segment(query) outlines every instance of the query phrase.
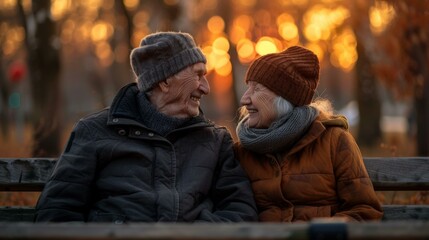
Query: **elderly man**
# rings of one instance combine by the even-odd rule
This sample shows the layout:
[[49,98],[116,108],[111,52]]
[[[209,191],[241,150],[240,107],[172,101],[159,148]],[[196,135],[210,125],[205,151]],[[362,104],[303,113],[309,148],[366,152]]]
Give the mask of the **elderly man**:
[[206,59],[189,34],[177,32],[160,32],[146,36],[131,54],[131,64],[138,83],[132,83],[122,88],[114,99],[111,107],[91,115],[79,121],[74,128],[67,145],[40,197],[36,208],[37,212],[35,220],[41,222],[50,221],[54,222],[71,221],[106,222],[122,223],[127,222],[232,222],[257,220],[257,213],[249,181],[234,156],[231,135],[224,127],[217,126],[205,118],[200,109],[200,101],[203,95],[209,94],[210,87],[206,78]]

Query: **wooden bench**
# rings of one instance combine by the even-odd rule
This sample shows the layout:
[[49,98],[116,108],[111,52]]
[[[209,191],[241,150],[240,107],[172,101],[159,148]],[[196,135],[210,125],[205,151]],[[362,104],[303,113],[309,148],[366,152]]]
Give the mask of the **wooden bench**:
[[[429,190],[429,157],[406,157],[398,158],[392,157],[390,158],[366,158],[364,159],[367,170],[371,178],[376,191],[425,191]],[[22,158],[18,159],[4,158],[0,158],[0,191],[19,192],[40,192],[42,189],[56,162],[55,158]],[[407,220],[411,219],[420,220],[429,220],[429,205],[384,205],[384,220]],[[34,212],[34,207],[24,207],[0,206],[0,222],[5,221],[20,221],[18,222],[32,221]]]
[[[379,222],[352,223],[332,222],[328,219],[316,220],[306,223],[285,224],[279,223],[247,223],[225,224],[210,224],[132,223],[123,225],[86,223],[32,223],[34,212],[34,206],[0,206],[0,239],[178,239],[217,239],[221,240],[232,239],[259,239],[263,240],[274,239],[429,239],[429,205],[387,205],[383,205],[384,213],[383,221]],[[365,164],[376,191],[429,191],[429,157],[392,158],[364,158]],[[17,159],[5,158],[0,158],[0,192],[40,192],[51,173],[56,162],[55,158],[21,158]]]

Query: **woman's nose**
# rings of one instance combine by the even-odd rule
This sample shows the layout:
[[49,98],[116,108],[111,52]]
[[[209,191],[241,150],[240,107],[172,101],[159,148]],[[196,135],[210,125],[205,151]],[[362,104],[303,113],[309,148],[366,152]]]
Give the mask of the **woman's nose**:
[[243,106],[245,105],[249,105],[251,102],[250,97],[250,93],[248,88],[245,93],[243,95],[240,100],[240,104]]

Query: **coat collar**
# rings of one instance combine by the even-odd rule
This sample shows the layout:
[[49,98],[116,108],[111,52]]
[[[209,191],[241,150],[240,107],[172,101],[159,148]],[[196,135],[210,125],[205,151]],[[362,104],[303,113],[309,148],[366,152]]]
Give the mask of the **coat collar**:
[[[132,125],[147,128],[146,126],[139,121],[140,115],[139,117],[140,112],[138,108],[139,106],[137,99],[137,95],[139,91],[136,83],[131,83],[122,87],[114,98],[112,103],[108,111],[108,116],[107,125]],[[200,115],[193,121],[192,127],[209,126],[215,125],[213,123],[205,118],[203,113],[200,108]],[[186,129],[189,129],[190,126],[187,126]]]
[[328,127],[340,127],[346,130],[348,129],[348,125],[347,120],[344,116],[340,115],[336,115],[328,116],[322,112],[313,122],[310,126],[308,131],[292,148],[288,153],[289,156],[299,151],[311,143],[316,140],[325,132]]

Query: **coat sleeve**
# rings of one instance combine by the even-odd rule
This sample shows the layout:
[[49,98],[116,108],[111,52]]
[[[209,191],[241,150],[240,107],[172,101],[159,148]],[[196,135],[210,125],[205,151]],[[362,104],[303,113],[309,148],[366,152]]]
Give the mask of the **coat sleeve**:
[[257,221],[258,217],[254,198],[249,179],[235,157],[233,150],[233,142],[229,133],[225,129],[225,134],[223,138],[222,144],[219,155],[219,163],[216,170],[211,193],[211,197],[213,205],[212,211],[208,209],[202,211],[197,221],[212,222],[230,222],[253,221]]
[[376,195],[371,181],[364,165],[363,159],[358,146],[350,133],[341,129],[342,132],[339,137],[336,147],[336,155],[334,161],[334,168],[337,184],[337,190],[340,203],[340,207],[334,217],[345,217],[349,220],[356,221],[377,220],[381,219],[383,214],[380,203]]
[[37,202],[35,220],[37,222],[55,222],[78,221],[85,221],[87,215],[90,198],[90,186],[93,181],[96,163],[94,144],[91,143],[91,135],[86,126],[80,120],[73,130],[69,138],[66,148],[56,164],[56,165]]

